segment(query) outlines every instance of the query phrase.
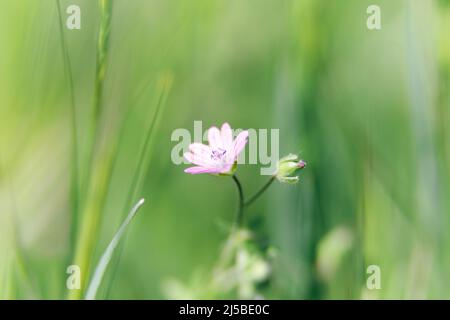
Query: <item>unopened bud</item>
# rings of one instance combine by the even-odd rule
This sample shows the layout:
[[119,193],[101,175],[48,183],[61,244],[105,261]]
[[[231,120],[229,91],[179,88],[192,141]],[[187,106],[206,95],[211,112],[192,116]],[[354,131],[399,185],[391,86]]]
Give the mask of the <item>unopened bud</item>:
[[291,184],[299,182],[299,177],[297,173],[306,166],[306,162],[299,159],[297,155],[290,154],[282,158],[278,161],[277,168],[276,177],[280,182],[287,183],[291,183]]

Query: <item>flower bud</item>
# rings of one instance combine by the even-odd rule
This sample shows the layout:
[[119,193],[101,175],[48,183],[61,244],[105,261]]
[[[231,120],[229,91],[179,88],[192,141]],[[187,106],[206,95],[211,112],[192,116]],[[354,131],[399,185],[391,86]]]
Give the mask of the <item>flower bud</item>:
[[299,178],[296,174],[302,169],[306,166],[306,162],[302,160],[299,160],[298,156],[293,154],[289,154],[278,161],[277,168],[276,177],[280,182],[293,184],[298,182]]

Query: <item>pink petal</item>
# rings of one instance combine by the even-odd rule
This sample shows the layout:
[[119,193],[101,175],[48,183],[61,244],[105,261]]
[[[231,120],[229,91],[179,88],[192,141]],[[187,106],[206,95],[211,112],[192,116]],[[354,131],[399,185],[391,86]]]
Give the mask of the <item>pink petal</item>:
[[225,150],[231,150],[233,141],[233,136],[231,128],[229,124],[228,123],[224,123],[221,128],[221,135],[223,146]]
[[190,152],[187,152],[183,155],[186,160],[193,164],[205,167],[212,168],[216,167],[215,163],[212,160],[212,159],[205,155],[200,155],[194,154]]
[[211,127],[208,131],[208,136],[209,146],[214,149],[223,148],[223,146],[221,134],[218,128],[214,127]]
[[193,154],[201,156],[200,155],[210,156],[211,154],[211,149],[209,146],[199,143],[193,143],[189,145],[189,149]]
[[234,142],[234,149],[235,157],[237,157],[243,149],[247,143],[248,131],[246,130],[238,134],[238,135]]
[[195,167],[190,167],[184,170],[185,173],[194,174],[210,173],[211,174],[218,173],[221,171],[217,169],[208,168],[200,166],[193,166]]

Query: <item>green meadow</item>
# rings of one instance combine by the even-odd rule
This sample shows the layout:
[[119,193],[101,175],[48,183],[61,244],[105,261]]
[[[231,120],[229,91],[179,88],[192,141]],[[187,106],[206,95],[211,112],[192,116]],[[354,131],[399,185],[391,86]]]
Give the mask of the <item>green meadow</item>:
[[[444,0],[85,0],[0,0],[0,299],[86,299],[89,285],[97,278],[98,286],[93,299],[450,299],[450,65],[450,1]],[[245,208],[243,226],[233,233],[239,197],[233,178],[206,174],[192,175],[183,172],[189,165],[172,162],[173,131],[182,128],[194,133],[194,121],[202,121],[203,130],[227,122],[235,129],[279,129],[279,156],[295,153],[308,164],[299,173],[299,182],[292,185],[275,181],[259,199]],[[247,200],[270,178],[260,173],[261,164],[239,164],[236,172]],[[381,8],[381,30],[367,29],[367,8],[374,3]],[[68,6],[80,7],[80,29],[67,29]],[[134,205],[143,197],[145,201],[131,220],[125,221]],[[106,263],[104,272],[96,272],[100,260]],[[72,265],[79,269],[80,277],[74,280]],[[113,237],[118,242],[105,254]]]

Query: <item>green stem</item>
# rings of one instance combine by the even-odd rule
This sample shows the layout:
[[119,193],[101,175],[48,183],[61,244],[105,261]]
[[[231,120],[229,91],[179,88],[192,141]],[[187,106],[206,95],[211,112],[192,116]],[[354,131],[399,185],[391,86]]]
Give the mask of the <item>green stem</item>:
[[243,204],[244,207],[248,206],[251,204],[261,196],[269,187],[273,182],[275,180],[275,176],[272,176],[268,182],[256,193],[247,201]]
[[238,210],[236,218],[235,226],[239,227],[241,226],[243,222],[244,204],[244,196],[242,186],[239,180],[236,175],[233,175],[232,177],[238,189],[239,199],[239,203]]

